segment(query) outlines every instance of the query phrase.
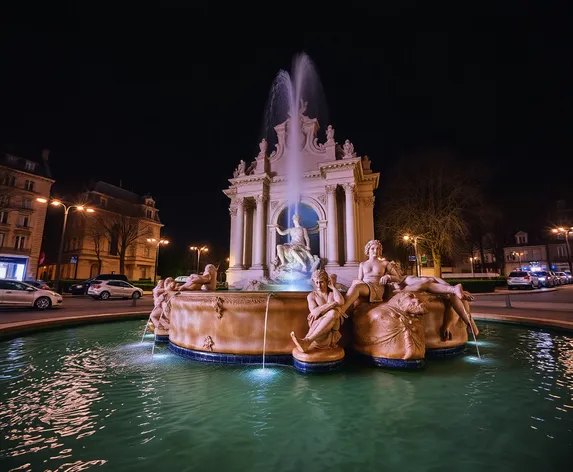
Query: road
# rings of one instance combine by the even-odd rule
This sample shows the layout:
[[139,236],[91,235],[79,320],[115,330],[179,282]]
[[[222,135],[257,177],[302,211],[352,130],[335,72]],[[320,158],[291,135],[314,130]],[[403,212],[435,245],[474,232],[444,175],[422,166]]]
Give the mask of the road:
[[0,325],[13,322],[54,318],[71,317],[80,315],[143,312],[147,311],[150,312],[153,306],[153,299],[151,295],[144,295],[144,297],[136,301],[135,307],[132,300],[113,299],[107,300],[95,300],[90,297],[84,296],[64,297],[62,307],[42,311],[31,308],[0,308]]

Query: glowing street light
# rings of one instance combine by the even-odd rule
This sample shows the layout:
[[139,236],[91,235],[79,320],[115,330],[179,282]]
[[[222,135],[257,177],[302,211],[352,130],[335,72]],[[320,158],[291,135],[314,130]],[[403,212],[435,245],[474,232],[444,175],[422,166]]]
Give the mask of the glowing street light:
[[[64,208],[64,217],[59,247],[56,267],[55,288],[56,292],[60,290],[61,261],[66,230],[69,211],[73,209],[80,212],[84,211],[88,213],[93,213],[95,210],[80,204],[67,205],[57,199],[50,200],[51,205]],[[41,203],[47,204],[49,199],[39,197],[35,200]]]
[[415,255],[416,263],[416,276],[420,276],[421,272],[418,253],[418,240],[421,239],[425,239],[420,236],[414,235],[415,236],[409,235],[403,235],[403,240],[407,242],[412,241],[413,243]]
[[199,270],[200,256],[202,252],[208,252],[208,248],[207,246],[199,247],[195,246],[191,246],[190,249],[190,250],[195,251],[197,251],[197,273],[199,273]]
[[159,254],[159,247],[162,245],[166,245],[170,242],[166,239],[161,239],[157,240],[156,238],[147,238],[147,242],[156,245],[156,258],[154,274],[154,285],[156,285],[157,273]]
[[567,254],[569,267],[570,272],[573,273],[573,265],[571,256],[571,252],[569,244],[569,234],[573,234],[573,227],[567,228],[561,227],[557,227],[559,228],[553,228],[552,231],[555,234],[563,234],[565,235],[566,247]]

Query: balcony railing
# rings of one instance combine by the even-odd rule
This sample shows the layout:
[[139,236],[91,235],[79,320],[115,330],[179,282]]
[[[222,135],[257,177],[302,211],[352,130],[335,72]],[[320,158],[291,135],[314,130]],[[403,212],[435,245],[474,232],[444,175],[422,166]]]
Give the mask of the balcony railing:
[[16,248],[12,246],[1,246],[0,249],[0,253],[4,253],[19,254],[26,255],[31,253],[31,249],[29,248]]

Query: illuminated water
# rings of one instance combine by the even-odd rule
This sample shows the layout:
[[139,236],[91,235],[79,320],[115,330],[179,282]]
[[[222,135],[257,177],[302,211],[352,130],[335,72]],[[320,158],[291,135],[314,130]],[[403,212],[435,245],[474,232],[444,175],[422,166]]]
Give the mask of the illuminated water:
[[391,372],[349,363],[341,373],[316,376],[300,374],[290,367],[245,368],[191,363],[158,346],[152,359],[150,344],[139,345],[145,321],[132,321],[47,332],[0,343],[0,470],[77,471],[99,466],[108,471],[334,471],[553,470],[567,466],[573,441],[573,337],[495,324],[481,324],[481,362],[470,345],[467,355],[451,360],[431,361],[424,372]]

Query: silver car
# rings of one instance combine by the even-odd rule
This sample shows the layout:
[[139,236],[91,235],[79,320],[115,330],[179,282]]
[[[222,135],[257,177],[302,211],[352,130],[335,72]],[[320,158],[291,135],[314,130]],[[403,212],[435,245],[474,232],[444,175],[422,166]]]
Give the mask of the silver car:
[[90,284],[88,291],[88,295],[92,296],[95,299],[101,299],[106,300],[112,297],[129,298],[137,299],[143,296],[143,290],[134,286],[127,282],[118,280],[96,280]]
[[0,280],[0,304],[3,306],[9,306],[34,307],[42,310],[62,305],[63,300],[61,295],[53,291],[49,290],[39,289],[26,283],[10,280]]
[[528,288],[530,289],[537,288],[541,285],[537,276],[534,272],[522,271],[514,271],[509,274],[507,279],[507,283],[508,289],[523,288]]

